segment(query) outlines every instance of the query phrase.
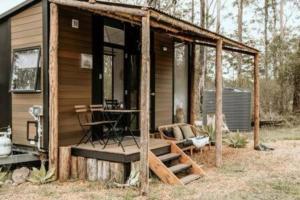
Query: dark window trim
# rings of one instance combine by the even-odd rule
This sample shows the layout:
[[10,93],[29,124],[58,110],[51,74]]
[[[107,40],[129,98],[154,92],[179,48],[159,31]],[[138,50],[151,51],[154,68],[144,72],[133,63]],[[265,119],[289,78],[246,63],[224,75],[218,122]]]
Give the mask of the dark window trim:
[[49,4],[48,0],[42,0],[42,17],[43,25],[42,30],[43,28],[43,44],[42,42],[43,47],[42,52],[43,50],[43,61],[42,59],[43,66],[43,70],[42,74],[43,78],[43,138],[43,143],[42,148],[46,150],[48,150],[49,142],[49,72],[48,74],[49,66],[49,15]]
[[[150,132],[153,133],[156,131],[156,120],[155,108],[156,90],[156,85],[155,81],[156,71],[156,65],[155,58],[156,60],[155,47],[155,32],[152,30],[150,33],[150,108],[151,110],[150,115],[151,113],[150,120],[151,124],[150,125]],[[151,94],[154,93],[154,95]]]
[[105,42],[103,42],[103,45],[107,47],[121,49],[125,49],[125,45],[121,45],[113,43]]
[[[20,94],[25,93],[40,93],[42,92],[40,86],[41,88],[41,62],[40,64],[41,58],[41,47],[39,44],[38,46],[34,46],[22,48],[19,48],[13,49],[12,54],[12,62],[11,64],[12,68],[10,76],[9,92],[12,93]],[[38,49],[39,51],[38,56],[37,67],[36,80],[35,85],[35,89],[27,90],[21,90],[11,89],[12,83],[12,78],[14,71],[14,54],[17,52],[27,51],[30,50],[35,50],[33,49]]]

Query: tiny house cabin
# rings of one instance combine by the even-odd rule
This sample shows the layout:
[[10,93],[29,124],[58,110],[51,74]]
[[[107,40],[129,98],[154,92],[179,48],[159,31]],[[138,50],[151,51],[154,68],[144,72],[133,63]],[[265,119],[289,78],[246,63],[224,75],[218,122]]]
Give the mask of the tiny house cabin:
[[[156,131],[158,126],[169,124],[176,122],[176,113],[179,109],[183,117],[182,122],[193,124],[196,119],[195,106],[199,106],[197,98],[199,74],[195,65],[195,45],[203,45],[216,48],[218,52],[225,50],[248,54],[257,58],[258,50],[220,35],[198,27],[150,7],[146,7],[94,1],[60,0],[28,0],[0,16],[0,27],[1,43],[0,48],[1,52],[0,65],[1,74],[7,74],[1,82],[1,110],[5,115],[1,120],[1,125],[12,125],[12,140],[15,146],[35,149],[40,152],[49,152],[49,163],[57,169],[58,163],[58,147],[71,145],[72,149],[71,154],[75,156],[122,163],[129,163],[139,160],[139,149],[134,150],[130,147],[125,147],[123,152],[107,149],[96,149],[91,146],[80,148],[76,145],[85,134],[74,110],[75,105],[105,105],[110,100],[117,101],[121,110],[134,110],[138,113],[134,120],[129,120],[133,130],[131,136],[140,136],[141,148],[147,148],[149,133]],[[150,149],[157,154],[161,154],[170,149],[170,145],[160,141],[154,141]],[[217,67],[221,66],[220,52],[217,56]],[[91,128],[91,132],[98,131]]]

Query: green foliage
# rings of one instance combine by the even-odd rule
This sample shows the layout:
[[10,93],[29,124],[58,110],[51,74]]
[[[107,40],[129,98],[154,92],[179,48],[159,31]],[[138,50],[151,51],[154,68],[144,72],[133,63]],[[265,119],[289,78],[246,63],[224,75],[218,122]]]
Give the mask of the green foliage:
[[36,184],[43,184],[48,183],[54,181],[54,179],[55,169],[50,169],[48,172],[45,168],[44,164],[42,164],[40,168],[41,169],[38,169],[34,167],[33,168],[28,179],[29,182]]
[[245,148],[248,142],[248,140],[247,136],[242,134],[238,132],[234,133],[232,133],[228,134],[227,138],[224,140],[230,147],[237,148]]
[[8,173],[7,171],[3,171],[1,167],[0,169],[0,182],[4,182],[6,180]]
[[207,125],[202,127],[202,131],[208,135],[210,139],[211,142],[214,142],[215,140],[215,128],[213,124],[209,124],[211,125]]

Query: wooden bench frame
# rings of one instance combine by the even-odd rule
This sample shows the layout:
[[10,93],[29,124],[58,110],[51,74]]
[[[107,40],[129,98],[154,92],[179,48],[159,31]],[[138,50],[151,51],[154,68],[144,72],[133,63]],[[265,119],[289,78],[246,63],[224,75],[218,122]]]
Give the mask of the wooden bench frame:
[[[202,132],[196,127],[193,125],[185,123],[173,123],[175,124],[163,125],[158,127],[159,135],[160,133],[160,138],[163,139],[171,141],[179,141],[174,137],[169,137],[165,135],[163,131],[166,129],[169,129],[178,126],[178,127],[187,125],[190,126],[195,136],[207,134],[203,132]],[[193,150],[194,152],[195,147],[194,145],[190,145],[190,146],[182,148],[183,151],[189,151],[191,156],[193,155]],[[209,147],[210,149],[210,145],[209,143]]]

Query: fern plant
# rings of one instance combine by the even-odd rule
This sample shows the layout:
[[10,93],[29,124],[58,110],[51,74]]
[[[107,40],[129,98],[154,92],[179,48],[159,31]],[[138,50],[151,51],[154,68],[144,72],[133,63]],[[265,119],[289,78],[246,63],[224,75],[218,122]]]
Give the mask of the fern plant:
[[215,128],[213,124],[209,124],[211,125],[207,125],[202,127],[202,131],[208,135],[210,139],[211,142],[215,142]]
[[245,148],[248,143],[248,140],[247,136],[242,134],[238,132],[234,133],[227,134],[229,135],[227,137],[224,141],[231,147],[236,148]]
[[0,167],[0,182],[4,182],[7,176],[8,172],[7,171],[3,171],[2,167],[1,169]]
[[54,176],[55,170],[54,168],[47,171],[43,163],[42,162],[40,169],[38,169],[34,167],[33,168],[28,179],[27,180],[32,183],[37,184],[43,184],[48,183],[54,181]]

